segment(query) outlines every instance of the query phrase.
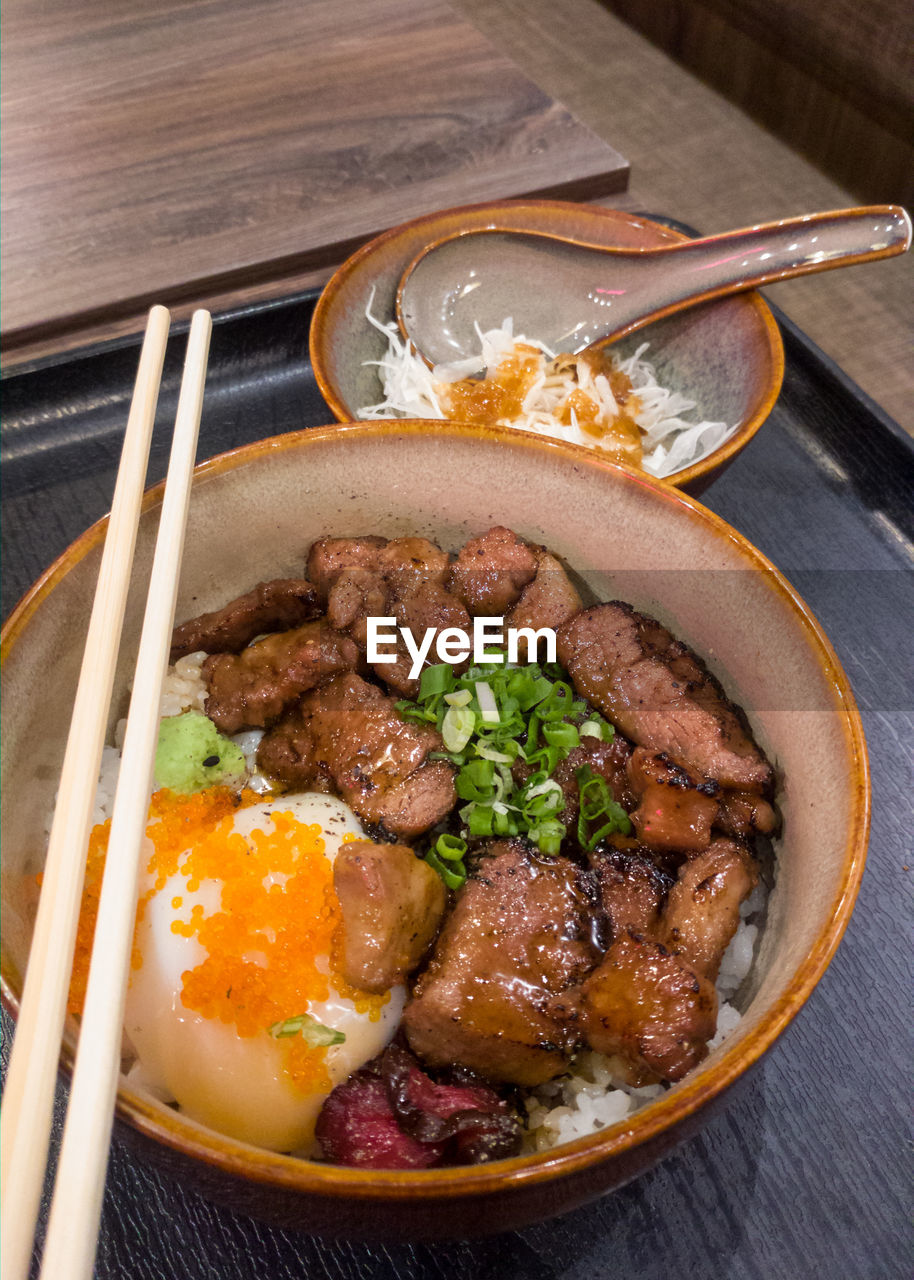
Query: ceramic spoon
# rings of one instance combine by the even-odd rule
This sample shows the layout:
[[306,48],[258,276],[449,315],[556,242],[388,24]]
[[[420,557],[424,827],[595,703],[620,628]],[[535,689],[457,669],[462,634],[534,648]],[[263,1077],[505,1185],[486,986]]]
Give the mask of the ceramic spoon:
[[424,249],[404,272],[397,294],[397,317],[402,331],[431,365],[479,356],[477,325],[483,330],[500,327],[507,316],[513,319],[515,331],[539,340],[556,350],[577,351],[593,343],[619,337],[658,318],[714,298],[790,277],[891,256],[905,251],[911,244],[911,219],[899,206],[877,206],[806,215],[696,240],[679,241],[651,249],[629,249],[587,244],[541,232],[480,229],[441,239]]

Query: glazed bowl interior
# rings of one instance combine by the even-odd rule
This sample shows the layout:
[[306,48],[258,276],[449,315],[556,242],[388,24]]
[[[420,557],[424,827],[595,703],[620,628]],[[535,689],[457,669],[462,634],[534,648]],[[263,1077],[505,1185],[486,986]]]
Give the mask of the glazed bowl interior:
[[[695,1072],[642,1111],[609,1129],[555,1150],[494,1165],[406,1174],[354,1171],[271,1154],[212,1133],[124,1084],[119,1095],[119,1117],[156,1143],[243,1180],[321,1196],[415,1206],[421,1199],[515,1191],[531,1180],[559,1184],[565,1175],[603,1170],[589,1190],[549,1199],[555,1212],[612,1184],[611,1162],[677,1126],[734,1081],[767,1048],[809,995],[844,931],[862,870],[868,819],[866,756],[859,718],[843,672],[813,618],[772,567],[741,536],[689,498],[585,452],[531,436],[446,424],[387,422],[312,430],[261,442],[200,466],[194,487],[177,611],[178,621],[219,605],[265,578],[300,575],[307,547],[320,534],[426,535],[450,550],[497,522],[555,550],[595,599],[621,598],[657,617],[702,655],[749,718],[779,772],[784,831],[777,847],[777,881],[754,970],[736,1000],[745,1015],[737,1030]],[[73,545],[22,602],[3,631],[3,982],[5,999],[14,1009],[22,984],[44,845],[44,819],[53,803],[100,553],[102,528],[97,525]],[[148,494],[138,542],[136,584],[131,595],[110,727],[123,712],[141,618],[140,585],[148,575],[161,493]],[[520,1208],[516,1222],[534,1212]]]
[[[402,272],[425,246],[440,238],[479,227],[543,231],[589,244],[629,248],[650,248],[684,239],[681,234],[648,219],[613,209],[553,201],[508,201],[439,212],[392,229],[361,248],[333,275],[316,307],[311,327],[310,354],[318,384],[333,412],[341,421],[358,419],[361,410],[384,399],[376,363],[386,352],[386,339],[366,318],[366,310],[384,324],[396,319],[395,298]],[[783,347],[777,326],[763,298],[755,291],[704,304],[658,321],[612,345],[623,360],[645,343],[660,384],[695,401],[701,419],[726,422],[736,429],[716,450],[669,478],[674,485],[698,492],[711,476],[744,447],[766,419],[776,401],[783,376]]]

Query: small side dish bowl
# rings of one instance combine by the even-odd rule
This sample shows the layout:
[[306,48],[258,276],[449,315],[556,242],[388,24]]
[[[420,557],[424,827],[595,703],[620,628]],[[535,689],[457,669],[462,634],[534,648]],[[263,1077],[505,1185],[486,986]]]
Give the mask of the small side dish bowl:
[[[546,232],[583,243],[642,249],[684,239],[680,232],[631,213],[595,206],[543,200],[507,201],[449,209],[405,223],[378,236],[353,254],[332,276],[316,306],[310,333],[310,357],[320,391],[339,421],[357,420],[363,408],[384,399],[376,364],[387,348],[383,335],[365,319],[367,307],[382,324],[396,320],[396,293],[403,272],[426,246],[445,237],[480,228]],[[721,445],[668,478],[669,483],[697,495],[747,444],[769,415],[777,399],[783,378],[784,356],[780,332],[769,308],[756,290],[698,306],[659,321],[617,342],[612,348],[624,360],[646,341],[650,344],[647,355],[661,385],[696,402],[696,420],[725,422],[734,428]]]
[[[242,1212],[332,1237],[418,1239],[502,1232],[567,1210],[636,1177],[693,1132],[774,1042],[821,979],[849,919],[864,866],[869,812],[867,758],[860,720],[846,677],[818,623],[784,578],[741,535],[687,496],[600,457],[541,437],[452,423],[386,422],[336,425],[267,439],[204,463],[196,471],[177,609],[179,621],[220,605],[265,578],[299,575],[308,545],[319,535],[422,535],[451,550],[497,521],[554,550],[593,599],[621,598],[659,618],[703,657],[747,715],[778,773],[783,833],[777,844],[777,877],[754,969],[735,999],[743,1016],[738,1028],[689,1076],[622,1122],[548,1151],[485,1165],[404,1172],[354,1170],[275,1154],[215,1133],[122,1081],[117,1103],[118,1134],[173,1177]],[[43,819],[53,804],[105,526],[102,520],[77,540],[24,597],[2,632],[3,760],[2,993],[15,1013],[25,970],[45,841]],[[122,713],[142,616],[140,589],[148,574],[161,498],[159,487],[146,494],[111,723]]]

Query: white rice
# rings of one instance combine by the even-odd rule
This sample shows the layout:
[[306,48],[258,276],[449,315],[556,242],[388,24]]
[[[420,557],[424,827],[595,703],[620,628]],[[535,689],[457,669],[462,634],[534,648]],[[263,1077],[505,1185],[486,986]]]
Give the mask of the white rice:
[[207,693],[206,684],[202,676],[202,666],[207,656],[205,652],[199,651],[181,658],[172,666],[168,668],[163,684],[159,713],[161,718],[179,715],[188,710],[196,710],[203,711]]
[[[598,404],[603,417],[609,421],[620,411],[605,375],[594,376],[583,360],[576,365],[576,373],[559,376],[548,372],[547,363],[557,355],[538,340],[514,335],[512,319],[506,319],[501,328],[479,333],[481,357],[429,369],[401,336],[396,322],[383,323],[371,313],[372,297],[366,310],[366,320],[387,337],[387,350],[382,360],[365,362],[377,366],[384,393],[383,401],[359,409],[362,420],[402,416],[445,419],[442,398],[448,384],[484,368],[492,372],[517,343],[533,347],[543,353],[542,370],[526,395],[521,416],[500,424],[599,449],[601,441],[578,426],[573,413],[571,426],[560,423],[556,415],[571,391],[579,388]],[[650,344],[642,343],[630,358],[615,362],[615,367],[629,377],[633,385],[632,416],[642,432],[643,470],[659,477],[668,477],[714,451],[736,428],[724,422],[695,421],[695,402],[660,385],[652,365],[643,357]]]

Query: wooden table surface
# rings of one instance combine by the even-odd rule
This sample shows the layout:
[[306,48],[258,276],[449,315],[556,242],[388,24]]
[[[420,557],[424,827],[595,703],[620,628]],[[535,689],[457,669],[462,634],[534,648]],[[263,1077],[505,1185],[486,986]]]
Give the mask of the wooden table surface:
[[135,328],[151,301],[205,305],[289,290],[305,272],[340,262],[359,242],[400,221],[449,205],[538,193],[590,199],[626,189],[628,162],[531,81],[444,0],[405,4],[392,0],[125,0],[8,0],[4,7],[2,315],[6,362],[87,341],[103,332]]
[[[625,24],[598,0],[455,0],[454,5],[546,92],[566,104],[576,117],[624,153],[633,167],[629,193],[612,204],[668,215],[708,234],[808,212],[860,204],[862,193],[847,189]],[[914,437],[914,252],[902,257],[782,282],[764,293]],[[708,21],[725,16],[728,5],[716,2],[699,5],[657,4],[652,7],[673,23],[699,7]],[[809,107],[807,101],[793,99],[793,109],[799,118]],[[878,197],[882,203],[891,200],[888,187]],[[886,30],[885,39],[897,39],[897,33]],[[859,11],[871,23],[870,9]],[[727,56],[718,43],[718,57]]]

